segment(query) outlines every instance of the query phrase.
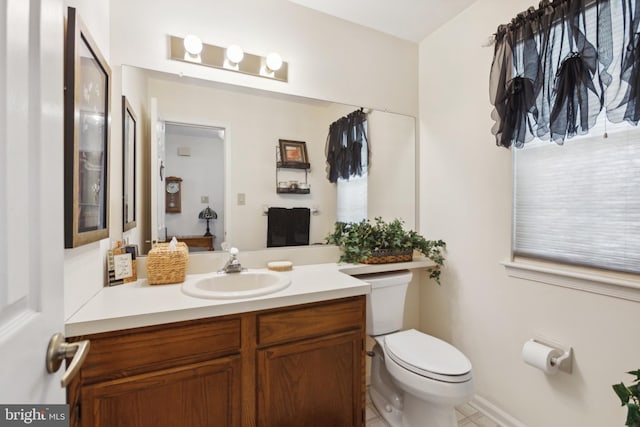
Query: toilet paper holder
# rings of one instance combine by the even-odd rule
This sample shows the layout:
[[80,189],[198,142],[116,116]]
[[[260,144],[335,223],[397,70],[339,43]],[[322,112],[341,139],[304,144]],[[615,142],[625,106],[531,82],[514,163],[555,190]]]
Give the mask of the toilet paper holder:
[[573,351],[572,347],[563,345],[549,339],[541,337],[536,337],[529,340],[530,341],[549,347],[556,350],[562,353],[557,356],[552,357],[551,361],[553,365],[557,366],[560,371],[571,374],[573,365]]

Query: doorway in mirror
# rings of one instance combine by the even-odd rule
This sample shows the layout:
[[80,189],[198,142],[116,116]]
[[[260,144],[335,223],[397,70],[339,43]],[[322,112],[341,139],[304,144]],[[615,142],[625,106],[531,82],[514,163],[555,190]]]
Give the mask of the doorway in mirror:
[[179,239],[202,236],[205,231],[204,219],[200,219],[200,212],[209,205],[216,213],[216,219],[212,219],[210,225],[212,246],[207,250],[220,250],[220,243],[224,239],[217,239],[213,236],[224,236],[225,186],[224,160],[225,156],[225,128],[169,121],[165,121],[165,175],[181,177],[181,208],[179,212],[165,211],[165,225],[168,236],[175,236]]

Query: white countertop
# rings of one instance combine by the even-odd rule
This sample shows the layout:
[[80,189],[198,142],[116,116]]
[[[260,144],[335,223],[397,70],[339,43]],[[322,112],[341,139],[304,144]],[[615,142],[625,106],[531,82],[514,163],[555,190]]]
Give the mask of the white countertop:
[[[146,279],[141,279],[135,282],[102,289],[65,322],[65,335],[69,337],[167,323],[281,307],[368,294],[370,289],[369,284],[350,276],[354,274],[365,274],[406,269],[427,268],[435,265],[429,259],[419,259],[412,262],[376,265],[354,264],[337,264],[333,263],[295,266],[292,271],[280,273],[289,276],[291,283],[286,289],[270,294],[246,299],[207,299],[197,298],[184,294],[181,289],[182,284],[158,285],[149,285]],[[193,274],[189,278],[203,277],[208,274]],[[262,269],[249,269],[256,272]]]

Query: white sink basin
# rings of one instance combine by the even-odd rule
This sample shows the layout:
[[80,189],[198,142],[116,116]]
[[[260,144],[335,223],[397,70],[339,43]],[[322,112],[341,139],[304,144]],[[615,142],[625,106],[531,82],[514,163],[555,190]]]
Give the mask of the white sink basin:
[[198,279],[188,279],[182,286],[182,291],[186,294],[194,297],[216,299],[231,299],[248,298],[273,293],[283,289],[290,285],[290,279],[285,275],[280,273],[264,271],[244,271],[239,273],[216,273],[212,275]]

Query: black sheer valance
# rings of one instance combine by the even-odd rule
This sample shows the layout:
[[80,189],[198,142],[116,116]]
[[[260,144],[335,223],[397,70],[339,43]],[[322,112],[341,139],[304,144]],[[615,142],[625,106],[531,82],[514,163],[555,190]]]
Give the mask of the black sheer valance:
[[492,129],[497,145],[505,147],[520,147],[533,138],[548,139],[560,144],[567,138],[580,134],[586,134],[604,110],[607,120],[616,123],[626,120],[636,126],[640,118],[640,106],[637,101],[640,94],[640,59],[638,25],[640,10],[640,0],[567,0],[553,1],[543,0],[537,9],[531,8],[521,13],[508,24],[499,26],[495,36],[495,47],[490,76],[490,99],[495,108],[491,115],[495,122]]
[[[365,124],[367,116],[363,109],[359,109],[337,120],[330,125],[325,148],[325,152],[327,161],[327,168],[328,180],[333,183],[337,182],[338,178],[348,179],[352,176],[360,176],[363,172],[363,163],[368,165],[368,159],[362,159],[363,146],[367,140]],[[368,157],[368,149],[365,152]]]

